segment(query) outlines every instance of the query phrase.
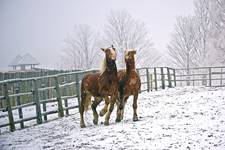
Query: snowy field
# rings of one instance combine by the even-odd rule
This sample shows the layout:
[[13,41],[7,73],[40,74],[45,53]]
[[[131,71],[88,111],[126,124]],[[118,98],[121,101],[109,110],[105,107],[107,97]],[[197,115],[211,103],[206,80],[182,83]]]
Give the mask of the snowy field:
[[[196,150],[204,150],[208,149],[217,150],[225,150],[225,88],[188,87],[184,88],[174,88],[155,92],[143,93],[139,96],[138,107],[138,114],[141,121],[135,122],[132,121],[132,116],[133,112],[132,107],[132,100],[128,99],[128,105],[126,106],[124,120],[119,123],[115,123],[115,108],[111,117],[109,126],[105,126],[100,123],[104,121],[104,118],[100,118],[99,125],[93,125],[92,120],[93,119],[91,109],[87,112],[85,120],[87,127],[82,129],[79,126],[79,118],[78,109],[73,115],[48,122],[41,125],[37,125],[10,133],[4,133],[0,135],[0,150],[6,150],[10,149],[28,150],[32,149],[36,150],[43,149],[49,150],[58,149],[72,150],[77,149],[113,149],[117,150],[124,149],[139,149],[162,150],[170,149],[187,150],[191,149]],[[101,105],[98,110],[102,107]]]

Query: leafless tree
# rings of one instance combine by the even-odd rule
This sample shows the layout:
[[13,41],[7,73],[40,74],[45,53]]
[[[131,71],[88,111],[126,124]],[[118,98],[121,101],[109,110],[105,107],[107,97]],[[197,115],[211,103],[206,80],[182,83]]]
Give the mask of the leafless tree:
[[[174,31],[172,34],[171,40],[168,46],[168,52],[171,59],[171,60],[175,66],[181,68],[185,68],[186,70],[187,75],[190,75],[190,68],[196,66],[196,61],[195,63],[196,58],[196,54],[195,47],[197,39],[196,28],[196,17],[190,16],[186,16],[188,17],[178,17],[176,22]],[[190,85],[190,78],[191,77],[187,76],[187,85]]]
[[[223,30],[223,27],[216,25],[217,24],[221,25],[222,20],[218,21],[218,15],[216,15],[219,8],[215,9],[215,3],[218,3],[218,1],[212,0],[195,0],[194,2],[195,10],[195,14],[191,17],[178,17],[176,26],[175,30],[172,36],[172,39],[168,47],[170,55],[175,65],[182,68],[189,68],[190,66],[194,67],[199,66],[209,66],[215,64],[219,61],[216,59],[217,55],[217,51],[215,51],[215,46],[217,50],[218,49],[225,49],[225,45],[223,41],[224,38],[220,38],[220,36]],[[217,28],[221,30],[219,32]],[[224,37],[224,33],[223,35],[221,37]],[[182,54],[185,53],[186,55]],[[219,7],[219,5],[216,6]]]
[[108,45],[113,44],[117,49],[117,58],[118,56],[117,63],[118,67],[124,67],[124,64],[125,65],[123,56],[124,54],[124,49],[136,49],[137,51],[136,64],[139,66],[154,66],[158,61],[160,57],[159,53],[154,49],[151,40],[150,41],[149,33],[146,28],[146,25],[134,19],[125,11],[112,11],[108,17],[107,22],[105,29],[105,35],[104,33],[105,40],[104,40]]
[[194,23],[195,23],[195,19],[193,16],[189,16],[187,17],[178,17],[177,20],[174,31],[172,34],[171,40],[168,46],[168,52],[171,59],[171,60],[175,66],[182,68],[186,68],[188,69],[191,67],[195,66],[194,60],[195,56],[195,52],[196,36],[196,31]]
[[214,48],[217,50],[220,62],[224,64],[225,64],[225,28],[225,0],[209,0],[210,6],[208,10],[210,14],[211,28],[211,36],[213,40]]
[[195,30],[196,35],[195,52],[196,58],[195,62],[196,66],[207,66],[212,63],[209,58],[210,56],[210,51],[213,50],[209,48],[210,40],[210,17],[208,9],[209,5],[209,1],[207,0],[198,0],[194,2],[195,6],[195,17],[196,17],[195,21],[196,31]]
[[77,69],[81,70],[85,69],[89,69],[95,66],[96,64],[96,60],[98,57],[98,49],[96,45],[97,37],[96,35],[91,29],[88,25],[78,25],[74,27],[74,29],[73,33],[67,36],[64,41],[66,46],[65,47],[61,56],[62,62],[64,67],[71,69]]

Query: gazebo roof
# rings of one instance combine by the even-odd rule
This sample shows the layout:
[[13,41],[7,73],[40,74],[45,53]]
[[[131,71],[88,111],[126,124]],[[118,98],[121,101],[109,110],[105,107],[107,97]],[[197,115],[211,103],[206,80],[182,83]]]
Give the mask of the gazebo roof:
[[14,66],[19,63],[20,60],[21,62],[22,57],[19,55],[17,55],[9,65],[10,66]]
[[28,53],[26,54],[22,57],[19,55],[16,56],[10,64],[9,66],[14,66],[29,65],[36,65],[41,64],[30,54]]

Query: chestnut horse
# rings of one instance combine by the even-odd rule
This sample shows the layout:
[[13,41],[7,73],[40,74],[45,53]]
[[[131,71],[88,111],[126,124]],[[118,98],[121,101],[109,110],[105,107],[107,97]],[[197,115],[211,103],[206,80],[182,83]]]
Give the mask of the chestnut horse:
[[[105,99],[105,103],[106,105],[102,110],[100,113],[102,116],[107,112],[104,123],[104,125],[109,125],[109,122],[110,116],[114,108],[114,105],[117,99],[118,95],[118,83],[116,62],[116,52],[114,47],[112,47],[104,49],[103,47],[102,49],[105,53],[105,58],[103,63],[103,67],[100,73],[88,74],[82,79],[81,88],[81,101],[79,109],[80,113],[80,126],[81,128],[85,127],[84,118],[83,120],[84,111],[88,111],[87,110],[90,104],[92,108],[94,118],[93,121],[94,124],[98,124],[98,114],[96,110],[97,105],[101,102],[103,98]],[[91,105],[91,99],[92,95],[94,97],[94,101]],[[108,108],[108,104],[110,104],[109,111]]]
[[134,50],[125,50],[125,54],[126,70],[121,70],[118,72],[119,88],[119,96],[120,102],[117,107],[117,115],[116,122],[120,122],[123,118],[123,116],[125,105],[129,96],[133,95],[133,121],[137,121],[138,120],[137,111],[137,101],[139,92],[141,85],[141,83],[140,78],[136,71],[135,64],[135,60],[134,56],[136,53],[136,51]]

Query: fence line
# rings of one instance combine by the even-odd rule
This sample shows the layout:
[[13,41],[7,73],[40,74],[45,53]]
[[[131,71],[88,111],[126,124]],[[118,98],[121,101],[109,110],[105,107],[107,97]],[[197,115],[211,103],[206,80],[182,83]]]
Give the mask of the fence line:
[[178,86],[190,86],[188,85],[197,86],[225,86],[225,66],[220,66],[222,67],[201,67],[197,68],[181,69],[176,69],[176,81],[178,84]]
[[[71,109],[78,108],[78,105],[69,106],[67,100],[70,98],[77,98],[79,105],[80,101],[80,94],[79,90],[80,84],[80,80],[84,74],[91,72],[96,72],[96,70],[86,70],[88,71],[83,71],[69,72],[58,74],[40,77],[30,78],[22,78],[0,81],[0,86],[3,86],[3,96],[0,97],[0,102],[5,102],[5,107],[0,110],[8,112],[8,123],[0,124],[0,128],[8,126],[10,127],[10,131],[15,131],[15,124],[20,124],[20,128],[24,128],[24,122],[36,119],[37,124],[43,124],[43,116],[45,121],[47,121],[47,116],[51,114],[58,113],[58,117],[64,117],[64,110],[66,113],[66,115],[69,115],[69,110]],[[23,118],[23,109],[30,106],[35,106],[36,115],[31,117]],[[47,103],[57,102],[57,106],[58,106],[57,110],[48,111],[46,105]],[[32,86],[29,86],[29,91],[20,91],[21,85],[32,82]],[[24,103],[26,104],[21,103],[21,97],[26,98],[28,96],[32,97],[32,102]],[[20,119],[14,120],[13,110],[18,110],[19,118]],[[44,81],[50,80],[52,83],[46,86],[42,83],[43,79]],[[11,104],[15,98],[16,100],[16,107]],[[17,90],[11,90],[15,88]],[[63,100],[65,106],[63,106]],[[50,95],[48,94],[51,90]],[[42,103],[42,108],[40,107]]]
[[[36,124],[41,124],[48,120],[48,115],[57,113],[58,117],[62,117],[66,115],[71,115],[69,110],[74,109],[79,107],[80,101],[80,83],[82,78],[86,73],[90,73],[97,72],[97,70],[89,70],[85,71],[67,72],[50,75],[39,77],[25,78],[21,78],[11,79],[0,81],[0,111],[7,111],[8,123],[0,124],[0,128],[9,126],[11,132],[16,129],[16,124],[20,124],[20,128],[24,128],[24,122],[32,120],[36,120]],[[146,92],[162,89],[178,86],[189,85],[197,85],[201,83],[201,85],[210,86],[218,86],[217,83],[219,80],[219,86],[225,86],[225,67],[212,67],[192,68],[187,71],[187,69],[175,69],[167,67],[156,67],[154,68],[138,68],[137,71],[141,79],[141,88],[140,92],[148,91]],[[23,110],[27,107],[31,106],[35,106],[35,116],[24,117]],[[47,104],[53,102],[57,103],[57,109],[53,110],[47,110]],[[75,98],[78,104],[69,104],[67,100]],[[13,111],[17,110],[18,112],[19,119],[15,119],[14,113],[13,115]]]
[[20,78],[27,78],[40,77],[44,76],[53,75],[61,73],[72,72],[79,71],[77,70],[53,70],[41,69],[37,69],[39,70],[23,71],[19,71],[21,72],[16,71],[6,72],[0,72],[0,81],[11,79]]

